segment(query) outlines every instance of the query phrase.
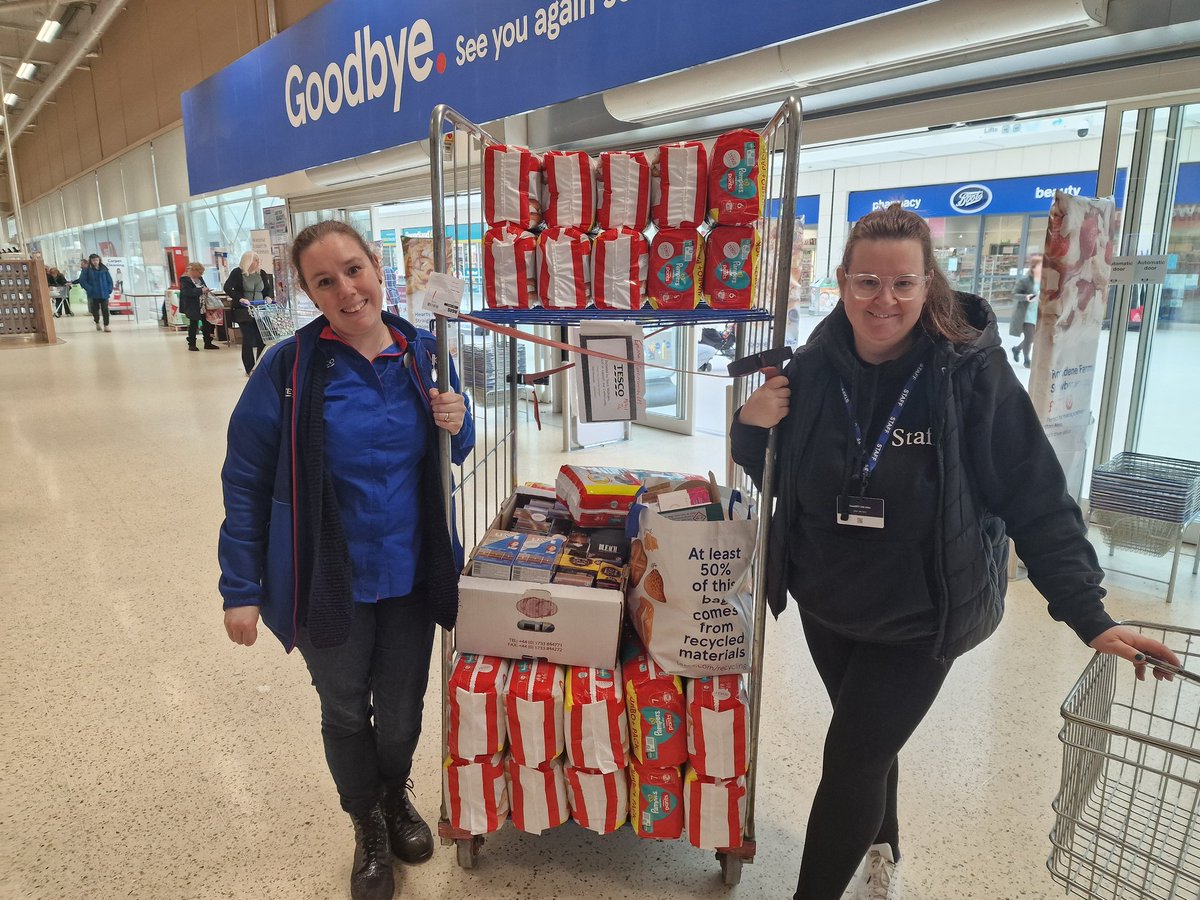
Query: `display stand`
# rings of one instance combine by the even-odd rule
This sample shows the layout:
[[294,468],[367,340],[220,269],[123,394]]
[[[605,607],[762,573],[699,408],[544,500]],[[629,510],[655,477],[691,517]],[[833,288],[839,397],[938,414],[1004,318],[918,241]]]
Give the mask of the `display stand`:
[[53,308],[43,263],[40,258],[0,258],[0,339],[9,342],[44,343],[57,344]]
[[[473,317],[501,325],[550,325],[560,333],[584,319],[631,320],[652,327],[735,323],[737,357],[784,345],[792,251],[802,114],[800,102],[792,97],[782,105],[763,131],[767,172],[767,196],[762,199],[763,216],[758,221],[761,249],[753,309],[740,311],[714,310],[704,305],[692,310],[498,310],[482,308],[482,292],[469,271],[464,299]],[[472,397],[477,449],[467,465],[453,468],[450,462],[450,435],[440,432],[445,495],[454,499],[447,507],[448,526],[457,531],[466,547],[474,546],[518,483],[517,413],[520,388],[513,378],[488,380],[462,370],[462,390]],[[478,206],[484,148],[498,141],[444,104],[434,109],[430,130],[433,235],[469,234],[471,226],[482,219]],[[751,761],[747,779],[746,821],[742,846],[717,852],[726,884],[739,882],[742,864],[755,856],[754,808],[766,609],[764,565],[753,569],[754,627],[751,670],[747,678],[749,700]],[[450,345],[488,342],[492,359],[508,358],[507,373],[519,372],[518,340],[494,332],[472,337],[472,322],[437,319],[439,389],[448,390]],[[733,470],[733,484],[747,495],[756,495],[759,509],[757,547],[767,546],[773,483],[772,465],[767,465],[761,490],[756,492],[741,469]],[[450,827],[447,798],[443,792],[439,834],[444,844],[456,843],[460,866],[472,868],[484,840]],[[445,701],[453,652],[453,634],[442,632],[443,759],[448,752],[448,708]],[[454,275],[448,261],[462,258],[455,239],[433,241],[436,271]],[[739,379],[733,387],[735,407],[761,382],[761,375]],[[766,459],[773,460],[775,436],[771,432]],[[726,460],[713,460],[713,471],[726,471]],[[564,389],[564,417],[569,416],[570,396]]]

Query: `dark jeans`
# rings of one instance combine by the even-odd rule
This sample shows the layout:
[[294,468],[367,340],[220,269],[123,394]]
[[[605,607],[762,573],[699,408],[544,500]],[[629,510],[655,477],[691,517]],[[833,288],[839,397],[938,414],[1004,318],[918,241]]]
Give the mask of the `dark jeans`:
[[89,298],[88,303],[90,312],[97,325],[101,320],[101,311],[103,315],[103,325],[108,326],[110,321],[109,302],[107,298],[101,299],[93,298]]
[[242,332],[241,358],[246,372],[250,373],[253,369],[257,360],[261,355],[266,346],[256,322],[248,318],[247,320],[240,322],[239,326]]
[[408,778],[420,733],[435,627],[424,598],[418,592],[407,597],[382,600],[377,603],[356,603],[349,637],[341,647],[314,649],[305,628],[301,629],[297,645],[307,665],[321,703],[321,730],[326,758],[345,811],[357,816],[368,812],[387,787],[401,787]]
[[205,346],[211,345],[213,341],[214,326],[203,315],[199,318],[193,318],[189,317],[189,322],[187,334],[187,342],[189,346],[195,346],[198,329],[203,332],[203,341]]
[[1027,323],[1023,325],[1023,338],[1020,344],[1015,347],[1013,351],[1015,359],[1018,354],[1023,354],[1024,362],[1029,363],[1031,354],[1033,347],[1033,340],[1036,328],[1035,324]]
[[833,703],[833,714],[825,742],[822,775],[809,818],[795,900],[839,900],[868,849],[875,843],[891,843],[895,859],[899,858],[897,794],[899,752],[932,705],[950,668],[934,659],[929,645],[891,645],[864,643],[844,638],[802,614],[805,636],[815,665]]

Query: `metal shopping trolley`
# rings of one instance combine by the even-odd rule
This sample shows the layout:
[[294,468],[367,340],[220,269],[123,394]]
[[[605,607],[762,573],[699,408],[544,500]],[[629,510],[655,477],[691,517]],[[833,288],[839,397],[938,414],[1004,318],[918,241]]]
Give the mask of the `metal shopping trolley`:
[[[1057,818],[1050,836],[1053,848],[1047,864],[1053,879],[1065,887],[1067,894],[1098,900],[1198,900],[1200,890],[1200,682],[1180,674],[1171,683],[1148,677],[1139,683],[1129,665],[1112,655],[1096,654],[1062,705],[1063,771],[1061,785],[1053,806]],[[1138,622],[1125,623],[1163,641],[1180,656],[1185,670],[1200,672],[1200,631]]]
[[289,336],[295,332],[294,320],[291,311],[285,306],[271,302],[250,306],[250,313],[258,327],[264,342],[268,344]]
[[[478,248],[468,236],[482,228],[482,172],[485,147],[498,142],[478,126],[444,105],[436,107],[431,120],[430,143],[433,234],[448,237],[432,241],[436,271],[457,274],[466,281],[463,303],[473,320],[437,318],[439,387],[445,389],[452,346],[457,348],[462,389],[472,397],[476,436],[475,454],[452,474],[448,433],[442,432],[443,486],[454,505],[448,507],[448,524],[458,532],[467,548],[475,544],[518,483],[517,421],[520,386],[513,373],[521,372],[516,327],[538,330],[566,342],[568,329],[591,317],[633,320],[652,328],[734,327],[737,358],[784,345],[793,243],[797,226],[795,212],[802,116],[800,101],[790,97],[762,130],[767,168],[766,193],[757,227],[762,244],[753,308],[744,310],[715,310],[704,304],[693,310],[485,309]],[[717,856],[725,884],[738,884],[744,862],[752,862],[756,851],[754,816],[766,608],[764,567],[758,564],[753,571],[754,605],[752,661],[748,679],[750,765],[746,780],[746,816],[741,847],[719,850]],[[439,833],[444,844],[456,844],[459,865],[473,868],[484,839],[451,826],[448,799],[444,788]],[[453,654],[453,636],[442,632],[442,759],[448,757],[448,686]],[[727,483],[756,498],[759,511],[771,509],[773,472],[769,464],[760,491],[756,492],[742,471],[729,469]],[[739,406],[763,379],[756,375],[738,379],[732,386],[731,408]],[[467,365],[472,352],[486,344],[493,360],[508,359],[508,366],[497,365],[490,381],[485,366]],[[765,513],[758,518],[757,546],[767,545],[770,516]],[[564,420],[569,416],[570,392],[563,390]],[[773,459],[773,432],[765,458]],[[553,375],[564,388],[565,374]],[[503,328],[479,328],[481,322]]]

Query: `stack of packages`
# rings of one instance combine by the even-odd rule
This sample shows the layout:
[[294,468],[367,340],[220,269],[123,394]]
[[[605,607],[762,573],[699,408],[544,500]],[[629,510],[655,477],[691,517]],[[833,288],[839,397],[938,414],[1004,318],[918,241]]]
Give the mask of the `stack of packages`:
[[719,137],[710,145],[695,141],[662,145],[653,153],[615,151],[601,153],[597,160],[580,151],[552,151],[539,156],[524,148],[502,145],[487,146],[484,155],[484,211],[489,228],[483,240],[485,299],[490,307],[525,309],[535,305],[556,309],[640,309],[647,300],[654,309],[692,310],[704,298],[713,309],[743,309],[751,307],[760,242],[755,224],[762,213],[767,174],[761,134],[740,128]]
[[633,633],[625,636],[622,653],[633,758],[630,774],[630,816],[635,832],[643,838],[676,839],[686,830],[690,844],[702,849],[740,848],[744,829],[748,751],[747,699],[741,675],[726,675],[687,680],[667,674],[660,668]]

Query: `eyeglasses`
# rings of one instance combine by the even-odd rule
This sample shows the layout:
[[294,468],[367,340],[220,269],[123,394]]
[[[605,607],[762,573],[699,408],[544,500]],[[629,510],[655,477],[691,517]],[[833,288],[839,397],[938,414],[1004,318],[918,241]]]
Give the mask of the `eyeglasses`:
[[928,275],[908,274],[898,275],[888,278],[866,273],[849,275],[850,292],[856,300],[869,301],[880,295],[886,283],[890,286],[892,296],[899,301],[905,302],[917,299],[928,281]]

